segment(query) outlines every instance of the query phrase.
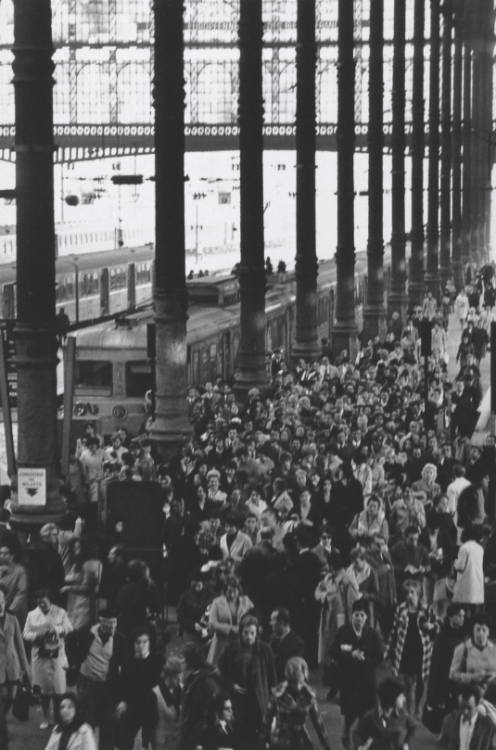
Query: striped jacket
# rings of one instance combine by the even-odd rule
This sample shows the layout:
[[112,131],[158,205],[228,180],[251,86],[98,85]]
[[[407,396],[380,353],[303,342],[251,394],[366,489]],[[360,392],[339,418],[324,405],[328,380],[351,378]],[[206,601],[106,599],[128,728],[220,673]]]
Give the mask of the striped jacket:
[[[394,675],[398,676],[408,627],[408,606],[405,601],[397,607],[392,630],[386,651],[387,658],[391,660]],[[422,670],[422,677],[424,681],[428,679],[430,668],[433,644],[431,638],[426,630],[425,626],[430,622],[430,617],[427,610],[421,609],[418,614],[418,625],[421,637],[423,647]]]

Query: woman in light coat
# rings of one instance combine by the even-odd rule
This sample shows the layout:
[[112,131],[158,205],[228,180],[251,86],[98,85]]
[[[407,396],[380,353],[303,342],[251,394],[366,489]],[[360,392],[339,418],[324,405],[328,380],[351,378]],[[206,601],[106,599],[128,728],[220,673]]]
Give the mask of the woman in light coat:
[[330,571],[319,584],[315,592],[315,597],[322,605],[320,617],[318,657],[319,664],[324,665],[324,669],[329,667],[329,651],[338,628],[345,624],[345,617],[341,586],[345,572],[342,566],[342,561],[339,553],[332,551],[327,558]]
[[32,680],[33,684],[40,687],[43,716],[42,728],[48,727],[50,716],[50,703],[53,695],[54,706],[56,702],[55,696],[60,696],[66,692],[66,669],[68,665],[64,645],[64,637],[73,629],[69,618],[65,610],[51,603],[51,592],[47,589],[40,589],[36,594],[38,607],[28,614],[23,636],[25,640],[33,645],[31,652]]
[[181,701],[181,691],[180,678],[183,668],[182,659],[176,656],[168,656],[159,683],[153,688],[154,704],[152,708],[153,718],[150,741],[152,750],[167,750],[174,746],[177,733]]
[[0,748],[7,747],[8,740],[6,722],[6,716],[14,701],[17,686],[23,678],[28,676],[28,662],[26,656],[19,623],[16,617],[6,611],[6,589],[0,585]]
[[45,750],[59,750],[62,740],[62,746],[68,750],[96,750],[97,746],[91,725],[83,722],[79,714],[79,709],[76,696],[71,693],[65,693],[61,698],[60,703],[56,709],[56,725],[53,730]]
[[464,329],[469,309],[469,302],[468,297],[464,289],[462,289],[457,296],[455,302],[455,311],[460,323],[462,331]]
[[482,536],[482,529],[480,525],[470,525],[462,533],[462,543],[454,567],[457,572],[457,578],[454,589],[453,601],[467,605],[484,605],[484,579],[483,564],[484,550],[480,543]]
[[232,576],[225,581],[225,593],[213,600],[210,611],[208,628],[209,633],[213,636],[207,660],[212,664],[216,665],[222,652],[229,641],[237,638],[240,619],[254,607],[253,602],[246,596],[242,595],[240,583],[236,577]]

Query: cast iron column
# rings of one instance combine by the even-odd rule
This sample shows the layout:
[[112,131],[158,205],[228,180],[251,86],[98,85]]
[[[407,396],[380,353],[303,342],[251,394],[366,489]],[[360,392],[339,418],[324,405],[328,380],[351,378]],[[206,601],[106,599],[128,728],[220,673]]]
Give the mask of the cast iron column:
[[441,176],[440,185],[441,189],[440,212],[441,233],[440,240],[440,279],[443,290],[452,276],[451,261],[451,82],[451,73],[452,55],[451,51],[452,21],[453,10],[452,5],[452,0],[445,0],[442,7],[443,19],[442,75],[442,113],[441,136]]
[[66,509],[65,503],[59,495],[56,386],[57,349],[55,322],[55,244],[53,163],[54,148],[53,127],[53,53],[50,0],[16,0],[14,4],[14,52],[15,124],[17,231],[17,319],[15,328],[18,393],[18,468],[46,470],[46,504],[18,505],[19,498],[14,496],[11,521],[16,528],[27,531],[33,530],[47,522],[60,520]]
[[383,263],[384,253],[383,230],[383,149],[384,145],[383,122],[384,75],[383,68],[384,26],[384,0],[371,0],[370,8],[369,55],[369,116],[368,139],[369,170],[368,185],[368,243],[367,247],[368,277],[366,300],[363,316],[363,340],[367,341],[378,335],[384,336],[386,331],[386,320],[384,302],[384,270]]
[[425,280],[426,290],[432,292],[435,298],[439,297],[439,273],[438,264],[439,242],[439,105],[440,43],[440,0],[431,0],[431,32],[430,65],[429,120],[429,166],[428,189],[427,261]]
[[392,227],[391,250],[391,289],[388,299],[388,310],[390,314],[395,311],[400,313],[401,319],[405,321],[407,300],[406,295],[406,269],[405,202],[405,44],[406,8],[405,0],[394,0],[394,34],[392,112]]
[[152,426],[151,437],[165,458],[177,449],[183,439],[191,430],[187,413],[187,296],[185,266],[184,189],[184,151],[183,28],[183,5],[181,0],[154,0],[155,39],[154,44],[155,169],[155,206],[156,228],[155,263],[155,287],[154,292],[156,335],[156,373],[155,420]]
[[424,107],[424,40],[425,18],[425,0],[415,0],[414,14],[413,61],[412,120],[411,153],[412,172],[411,176],[412,192],[411,259],[408,289],[409,297],[409,308],[422,303],[424,288],[424,198],[423,194],[424,178],[424,130],[425,126]]
[[482,98],[483,112],[483,180],[482,184],[483,192],[482,198],[484,206],[481,243],[483,248],[486,262],[491,260],[491,200],[492,146],[493,72],[494,36],[494,9],[492,0],[483,0],[483,18],[484,40],[483,55],[484,77],[484,86],[485,92]]
[[452,133],[452,267],[455,286],[458,292],[463,285],[462,242],[461,180],[462,174],[462,58],[463,50],[462,29],[463,23],[462,0],[455,0],[454,33],[453,95]]
[[296,184],[297,188],[296,203],[296,313],[295,342],[291,357],[295,360],[302,358],[315,360],[320,354],[317,326],[317,287],[318,265],[316,253],[315,172],[316,134],[316,71],[317,53],[315,23],[315,0],[298,0],[297,40],[296,57],[297,76],[296,129],[296,159],[297,163]]
[[338,165],[337,232],[338,243],[335,257],[337,270],[336,311],[336,319],[333,332],[333,351],[336,356],[345,348],[352,357],[356,352],[358,343],[355,310],[354,285],[355,258],[354,235],[354,94],[355,78],[353,4],[350,0],[339,0],[338,31],[338,92],[337,161]]
[[240,58],[239,63],[239,95],[240,195],[241,206],[240,229],[240,273],[239,277],[241,302],[240,317],[240,342],[238,354],[238,370],[236,376],[236,391],[242,393],[254,387],[261,389],[266,388],[268,383],[265,367],[265,295],[266,285],[264,263],[263,146],[262,42],[263,38],[262,11],[262,0],[240,0],[239,35]]
[[472,148],[471,150],[472,111],[471,107],[472,85],[471,27],[470,0],[464,0],[463,35],[464,48],[463,75],[463,126],[462,130],[463,148],[462,208],[462,262],[464,266],[470,261],[471,217],[472,217],[471,198]]
[[471,162],[472,169],[471,180],[471,207],[472,211],[471,220],[470,251],[472,261],[477,265],[481,260],[479,241],[479,230],[481,202],[480,197],[480,176],[481,172],[480,153],[481,122],[480,111],[481,97],[484,91],[482,80],[483,71],[481,49],[481,35],[480,0],[476,0],[471,3],[472,25],[472,39],[473,65],[472,88],[472,132],[471,149],[472,153]]

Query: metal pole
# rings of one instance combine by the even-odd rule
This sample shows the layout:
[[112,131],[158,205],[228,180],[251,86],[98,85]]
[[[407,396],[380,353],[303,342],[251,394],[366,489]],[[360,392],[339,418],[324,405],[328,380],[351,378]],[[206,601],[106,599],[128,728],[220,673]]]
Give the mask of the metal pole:
[[425,0],[415,0],[414,17],[414,33],[413,44],[414,48],[413,73],[411,155],[412,171],[412,211],[410,271],[408,289],[410,308],[421,303],[424,286],[424,208],[423,204],[424,198],[423,192],[424,180],[424,130],[425,126],[424,107],[424,38],[425,16]]
[[472,158],[471,148],[472,110],[471,106],[472,88],[471,26],[470,0],[464,0],[463,11],[463,51],[464,55],[463,66],[463,130],[462,134],[463,146],[462,217],[462,262],[464,266],[470,261],[471,220],[472,216],[471,197],[472,199],[471,188]]
[[46,479],[45,505],[19,504],[19,495],[14,497],[11,520],[12,526],[29,531],[47,522],[60,520],[67,507],[59,494],[57,431],[57,403],[56,382],[57,348],[55,312],[55,249],[53,139],[53,53],[50,0],[17,0],[14,4],[14,57],[15,123],[17,230],[17,320],[15,330],[18,391],[18,477],[27,470],[37,469]]
[[266,282],[264,260],[264,218],[263,175],[263,111],[262,56],[263,27],[262,18],[262,0],[240,0],[239,31],[239,111],[240,181],[241,222],[239,283],[240,287],[240,341],[238,353],[238,370],[236,374],[236,391],[241,394],[255,387],[263,390],[269,386],[265,365],[265,298]]
[[191,430],[188,417],[187,402],[188,376],[187,353],[187,300],[185,252],[184,199],[184,142],[183,3],[176,0],[154,0],[155,39],[154,48],[155,164],[156,214],[155,281],[154,295],[156,332],[156,416],[152,426],[151,437],[162,456],[166,458],[177,450],[184,438]]
[[345,349],[352,358],[358,347],[358,333],[355,314],[354,283],[355,259],[354,234],[354,158],[355,124],[354,97],[350,95],[355,86],[354,31],[353,1],[347,0],[339,0],[338,31],[338,124],[337,129],[338,195],[337,228],[338,242],[335,256],[337,271],[336,308],[336,318],[333,330],[333,351],[336,355]]
[[451,88],[452,78],[451,74],[452,56],[451,52],[452,36],[452,25],[453,13],[452,0],[445,0],[442,7],[443,19],[442,77],[442,122],[441,145],[441,210],[440,214],[441,222],[440,253],[440,279],[443,290],[452,276],[451,261]]
[[296,202],[296,292],[295,341],[291,355],[293,361],[302,358],[314,360],[320,355],[317,327],[317,288],[318,266],[316,251],[315,174],[316,164],[316,73],[317,53],[315,19],[315,10],[316,0],[298,0],[296,64],[297,70],[296,140],[297,165],[296,182],[297,187]]
[[463,42],[462,34],[463,20],[463,5],[462,0],[455,0],[454,33],[453,93],[452,136],[452,265],[455,286],[458,292],[463,285],[462,242],[462,206],[461,202],[462,174],[462,122]]
[[430,61],[429,124],[429,166],[428,189],[427,261],[425,283],[426,289],[431,292],[436,299],[439,295],[439,143],[439,105],[440,53],[440,0],[431,0],[431,36]]
[[366,342],[377,335],[384,336],[386,331],[386,315],[384,305],[384,278],[383,205],[383,151],[384,147],[383,116],[384,81],[383,60],[384,36],[384,0],[371,0],[370,13],[369,52],[369,117],[368,140],[369,166],[368,195],[367,296],[363,314],[363,337]]
[[392,227],[391,250],[391,291],[388,298],[388,313],[396,312],[400,313],[401,319],[405,321],[406,313],[406,271],[405,200],[405,45],[406,23],[406,5],[405,0],[394,0],[394,40],[393,69],[392,114],[393,129],[392,134]]

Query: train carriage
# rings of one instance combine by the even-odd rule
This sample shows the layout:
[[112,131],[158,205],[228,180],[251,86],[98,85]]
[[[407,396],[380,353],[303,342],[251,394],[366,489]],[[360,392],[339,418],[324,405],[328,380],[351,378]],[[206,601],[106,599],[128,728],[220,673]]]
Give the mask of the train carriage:
[[[152,388],[152,367],[147,355],[147,326],[154,321],[152,308],[73,332],[76,338],[76,353],[74,410],[73,417],[78,420],[98,419],[104,434],[112,433],[119,425],[124,425],[132,432],[136,432],[149,415],[145,396]],[[232,381],[236,368],[240,336],[239,327],[240,308],[238,282],[233,276],[212,276],[187,282],[189,299],[187,345],[188,378],[190,386],[198,386],[220,377],[227,381]],[[294,274],[287,274],[282,281],[276,276],[269,278],[266,299],[266,350],[283,349],[286,356],[290,356],[295,333],[296,284]],[[319,265],[317,300],[318,338],[329,337],[332,332],[335,294],[335,263],[327,260]],[[355,282],[355,293],[357,304],[357,317],[361,322],[365,285],[365,257],[357,259]]]

